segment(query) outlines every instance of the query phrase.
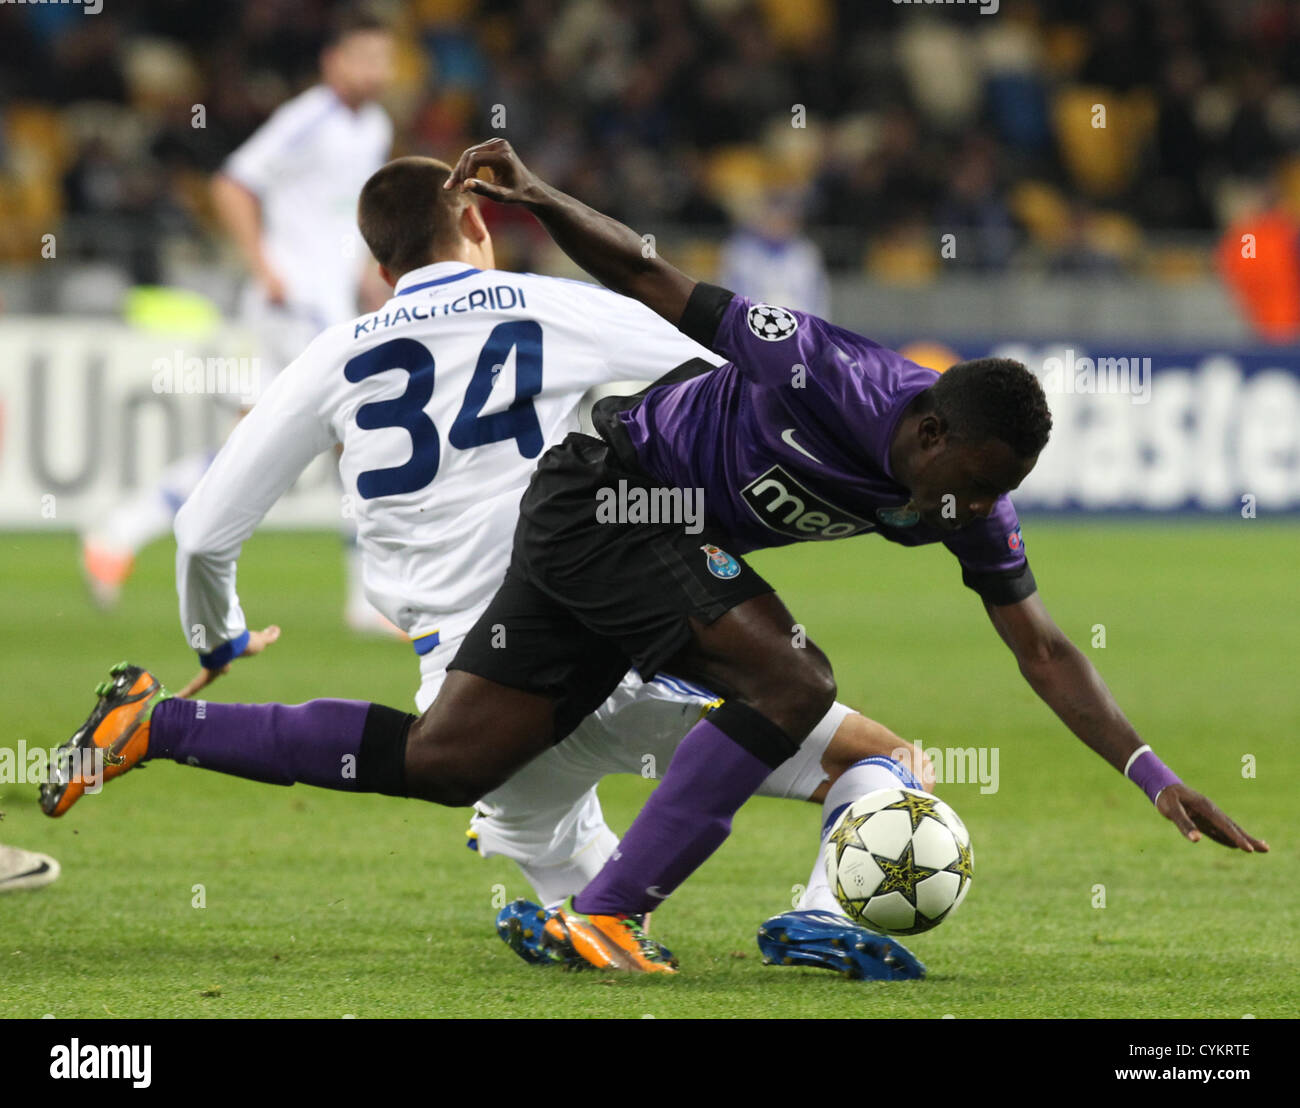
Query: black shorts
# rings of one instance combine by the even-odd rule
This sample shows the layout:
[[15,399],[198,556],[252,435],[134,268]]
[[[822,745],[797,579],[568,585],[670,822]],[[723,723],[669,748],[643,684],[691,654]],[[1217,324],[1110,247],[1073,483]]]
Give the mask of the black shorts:
[[[507,577],[481,618],[468,633],[448,669],[460,669],[507,686],[555,698],[557,742],[605,700],[631,666],[648,681],[692,639],[691,618],[708,625],[744,601],[774,591],[745,561],[726,552],[727,538],[700,518],[684,524],[681,517],[653,523],[634,514],[654,501],[661,509],[672,504],[671,491],[626,461],[603,439],[574,433],[544,454],[522,501]],[[694,494],[693,503],[702,510],[702,494]]]

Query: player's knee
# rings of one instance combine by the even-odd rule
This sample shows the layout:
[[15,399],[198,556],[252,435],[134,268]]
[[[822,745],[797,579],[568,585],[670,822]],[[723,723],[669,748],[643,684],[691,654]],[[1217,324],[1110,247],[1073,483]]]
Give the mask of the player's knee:
[[828,663],[814,668],[802,678],[799,707],[803,724],[802,731],[805,736],[817,725],[835,703],[837,695],[837,685]]
[[903,738],[884,725],[856,712],[850,712],[839,725],[821,758],[821,765],[831,785],[858,762],[868,758],[885,757],[897,762],[914,776],[926,791],[934,792],[935,772],[930,758],[921,745]]
[[427,715],[412,725],[408,738],[405,761],[405,783],[407,796],[451,807],[469,807],[501,782],[489,779],[483,767],[475,764],[475,760],[464,756],[465,744],[457,742],[430,723]]
[[467,774],[451,767],[441,768],[436,763],[423,765],[423,770],[412,778],[408,773],[408,796],[449,807],[470,807],[492,788],[492,784],[485,784],[473,774]]
[[490,789],[478,783],[475,778],[435,757],[426,757],[408,761],[406,783],[408,796],[449,807],[469,807]]
[[782,666],[769,675],[755,707],[794,738],[802,740],[826,714],[835,702],[837,689],[830,663],[819,652],[818,656],[809,656],[792,666]]

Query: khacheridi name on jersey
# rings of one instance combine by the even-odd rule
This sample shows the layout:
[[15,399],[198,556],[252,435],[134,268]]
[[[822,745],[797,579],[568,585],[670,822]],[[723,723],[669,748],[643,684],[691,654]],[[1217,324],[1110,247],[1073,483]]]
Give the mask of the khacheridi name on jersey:
[[415,320],[427,320],[442,315],[480,310],[502,311],[527,307],[523,288],[505,285],[474,289],[455,299],[438,304],[426,304],[423,311],[418,303],[385,311],[354,321],[353,337],[374,333],[380,329]]

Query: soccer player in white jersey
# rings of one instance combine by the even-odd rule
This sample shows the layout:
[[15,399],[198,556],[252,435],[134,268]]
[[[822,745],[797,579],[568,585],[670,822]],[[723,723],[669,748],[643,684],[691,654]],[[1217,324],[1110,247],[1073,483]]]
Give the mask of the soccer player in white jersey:
[[[392,161],[366,183],[359,205],[359,226],[395,295],[377,311],[325,331],[280,375],[233,433],[176,519],[178,592],[186,638],[203,629],[202,671],[176,699],[194,697],[241,656],[259,653],[280,636],[278,627],[250,631],[235,589],[237,554],[263,516],[317,454],[341,443],[340,471],[346,491],[354,497],[369,600],[409,636],[421,663],[420,709],[434,701],[451,658],[504,577],[521,496],[541,452],[577,426],[580,400],[587,388],[609,382],[657,378],[673,366],[705,371],[721,361],[637,302],[586,283],[495,270],[492,242],[473,197],[441,188],[450,167],[423,157]],[[709,706],[713,695],[666,675],[647,684],[629,673],[615,693],[569,736],[477,802],[473,824],[480,852],[514,858],[545,903],[556,902],[587,884],[619,841],[604,821],[594,787],[607,772],[665,772],[677,744]],[[887,729],[837,703],[793,758],[773,772],[760,793],[824,803],[823,828],[844,804],[875,788],[917,783],[908,768],[922,772],[922,755]],[[781,962],[824,966],[861,977],[910,977],[924,971],[902,946],[849,925],[826,886],[820,851],[799,912],[785,914],[763,951]],[[125,736],[115,726],[152,708],[165,693],[149,674],[127,666],[72,743],[120,744],[126,761],[105,766],[106,781],[142,759],[178,753],[150,748],[148,720]],[[277,782],[272,752],[248,731],[233,748],[175,760]],[[549,960],[539,936],[526,935],[530,904],[524,903],[498,921],[505,939],[530,962]],[[46,813],[61,816],[81,793],[76,783],[56,780],[42,792]],[[321,740],[318,784],[337,785],[341,764],[328,739]],[[205,717],[237,706],[207,703]]]
[[[361,9],[344,11],[333,23],[320,57],[321,81],[281,105],[229,158],[212,181],[212,197],[218,219],[236,247],[250,276],[240,296],[239,317],[257,338],[260,349],[259,382],[262,386],[297,356],[318,332],[355,316],[364,278],[374,269],[355,225],[355,201],[362,183],[388,159],[392,138],[392,122],[377,100],[389,83],[392,70],[392,35],[383,21]],[[212,457],[208,452],[174,461],[155,485],[141,491],[99,521],[83,539],[82,562],[94,598],[105,608],[116,603],[139,548],[170,531],[175,513],[197,484]],[[349,556],[347,615],[350,624],[368,630],[377,617],[364,600],[356,556]],[[368,286],[381,284],[374,273]]]

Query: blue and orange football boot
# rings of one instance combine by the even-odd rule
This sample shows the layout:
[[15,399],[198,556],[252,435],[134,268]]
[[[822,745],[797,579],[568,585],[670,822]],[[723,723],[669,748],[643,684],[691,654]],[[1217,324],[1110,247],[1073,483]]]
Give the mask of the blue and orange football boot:
[[147,754],[151,715],[156,705],[172,696],[152,674],[140,667],[121,662],[111,668],[110,679],[97,685],[98,702],[83,725],[58,750],[49,770],[48,781],[40,787],[40,806],[51,817],[62,816],[86,791],[88,785],[101,784],[126,772],[138,764]]
[[501,939],[525,961],[534,965],[557,965],[569,969],[629,970],[635,972],[676,972],[677,960],[666,947],[648,937],[644,928],[648,917],[620,916],[587,916],[572,910],[572,898],[561,908],[545,908],[520,897],[506,906],[497,915],[497,930]]
[[497,932],[502,941],[524,960],[533,965],[565,965],[565,959],[546,942],[545,925],[554,912],[524,898],[518,898],[501,909],[496,918]]
[[571,897],[562,907],[551,909],[542,908],[530,901],[519,899],[503,908],[497,918],[497,929],[501,939],[526,961],[535,965],[560,965],[569,969],[595,969],[653,973],[677,973],[677,960],[663,945],[650,939],[644,930],[644,918],[625,915],[588,915],[575,911]]
[[773,917],[759,927],[757,941],[766,965],[795,965],[830,969],[852,979],[895,980],[918,979],[925,977],[925,966],[894,938],[871,931],[834,912],[815,910],[795,910]]

